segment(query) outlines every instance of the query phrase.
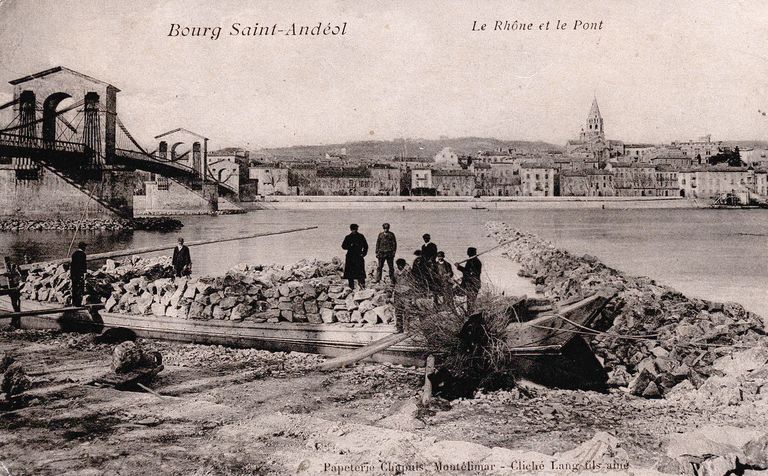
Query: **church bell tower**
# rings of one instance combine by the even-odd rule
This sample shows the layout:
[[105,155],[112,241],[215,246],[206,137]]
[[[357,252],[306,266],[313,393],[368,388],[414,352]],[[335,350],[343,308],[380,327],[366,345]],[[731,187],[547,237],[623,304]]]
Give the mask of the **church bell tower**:
[[593,102],[586,121],[585,127],[581,134],[581,141],[591,141],[599,138],[600,139],[605,140],[603,119],[600,113],[596,97]]

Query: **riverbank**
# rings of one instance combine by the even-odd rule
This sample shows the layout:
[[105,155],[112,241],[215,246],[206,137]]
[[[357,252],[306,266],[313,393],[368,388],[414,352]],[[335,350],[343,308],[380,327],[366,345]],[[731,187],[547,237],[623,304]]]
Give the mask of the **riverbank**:
[[[474,400],[441,401],[425,407],[418,403],[424,376],[421,368],[365,363],[327,373],[316,370],[322,356],[142,340],[142,346],[163,353],[165,368],[151,386],[161,396],[103,388],[88,384],[109,370],[112,345],[95,343],[93,336],[34,331],[0,331],[0,351],[12,354],[31,376],[33,387],[16,407],[0,399],[0,450],[9,473],[62,474],[69,472],[108,474],[130,467],[147,474],[360,474],[566,474],[588,473],[596,463],[619,474],[705,474],[724,474],[745,464],[768,469],[764,448],[768,447],[768,399],[763,389],[768,382],[768,339],[755,328],[754,317],[736,305],[690,299],[647,278],[630,276],[601,264],[596,257],[571,254],[528,234],[498,223],[488,225],[493,239],[505,242],[503,262],[550,297],[565,299],[612,287],[619,295],[607,311],[613,320],[603,333],[588,334],[618,387],[604,393],[545,389],[525,383],[511,390],[479,393]],[[279,291],[275,303],[292,318],[301,312],[293,304],[318,291],[298,286],[295,270],[266,287],[262,271],[279,273],[287,270],[263,270],[251,275],[244,268],[239,279],[254,278],[243,290],[223,279],[212,287],[232,304],[270,289]],[[154,288],[165,313],[188,296],[190,306],[204,295],[209,306],[215,293],[193,287],[160,290]],[[132,309],[151,286],[140,292],[143,278],[131,276],[124,284],[116,304]],[[346,315],[349,303],[329,289],[328,310]],[[652,383],[659,392],[653,396],[648,390]],[[318,274],[310,269],[300,277]]]
[[592,208],[605,209],[706,208],[710,205],[705,201],[684,199],[679,197],[477,197],[428,197],[406,196],[274,196],[255,202],[243,202],[239,204],[246,210],[322,210],[343,209],[410,210],[433,209],[473,209],[479,211],[492,210],[537,209],[579,209]]
[[[437,474],[593,474],[587,465],[599,464],[609,474],[693,474],[693,467],[734,464],[734,459],[759,467],[767,420],[766,401],[726,405],[679,400],[645,400],[616,391],[608,393],[550,390],[528,386],[513,390],[480,394],[479,398],[425,407],[416,404],[423,380],[423,370],[399,365],[362,364],[325,373],[315,370],[321,356],[141,340],[142,347],[163,353],[165,368],[151,386],[161,396],[96,387],[87,383],[108,372],[112,345],[94,343],[92,336],[35,331],[0,331],[0,351],[15,355],[17,362],[33,374],[25,405],[15,408],[0,400],[0,447],[3,467],[11,474],[121,474],[125,471],[154,475],[203,474],[354,475]],[[699,474],[725,474],[726,470]]]
[[82,231],[86,232],[107,231],[132,231],[136,230],[168,232],[179,230],[185,225],[177,219],[169,217],[145,217],[129,219],[116,218],[102,219],[55,219],[43,220],[39,219],[5,218],[0,219],[0,232],[47,231]]

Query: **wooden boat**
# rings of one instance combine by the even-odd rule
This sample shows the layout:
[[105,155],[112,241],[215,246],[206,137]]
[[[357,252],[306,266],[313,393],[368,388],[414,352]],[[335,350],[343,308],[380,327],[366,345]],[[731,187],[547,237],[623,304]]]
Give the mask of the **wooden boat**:
[[[379,324],[370,326],[357,327],[353,324],[336,323],[332,324],[317,324],[284,322],[276,323],[259,323],[251,321],[201,320],[190,320],[150,315],[131,315],[99,311],[75,310],[35,316],[25,316],[21,318],[21,327],[28,329],[47,329],[82,332],[99,332],[111,328],[126,328],[135,332],[138,337],[183,342],[253,348],[275,351],[294,351],[320,354],[330,356],[338,356],[370,344],[396,332],[395,326]],[[409,365],[422,365],[424,357],[422,349],[411,342],[405,341],[371,357],[371,360]],[[62,306],[54,304],[35,301],[23,301],[22,310],[51,312]],[[13,312],[9,299],[0,297],[0,313]]]
[[[23,301],[22,306],[23,311],[46,312],[40,315],[24,315],[20,320],[22,329],[50,329],[81,332],[101,332],[110,328],[130,328],[138,337],[193,343],[255,348],[273,351],[295,351],[320,354],[335,357],[385,341],[397,331],[394,325],[359,326],[355,324],[317,324],[284,322],[276,323],[246,321],[206,320],[190,320],[150,315],[128,315],[93,309],[58,310],[62,306],[52,303],[33,301]],[[593,323],[600,312],[612,296],[594,295],[556,310],[534,299],[524,312],[515,314],[520,321],[509,324],[507,331],[508,350],[516,356],[518,363],[512,371],[530,380],[548,385],[569,388],[598,388],[606,382],[605,373],[587,344],[577,332]],[[408,365],[423,365],[426,351],[410,338],[404,339],[390,339],[395,343],[372,355],[365,356],[370,360]],[[6,297],[0,297],[0,313],[12,313],[11,301]]]
[[607,304],[616,296],[610,292],[594,295],[562,307],[555,313],[549,313],[518,322],[510,323],[506,330],[508,347],[511,352],[518,355],[510,372],[539,384],[558,388],[603,390],[606,385],[608,375],[590,347],[586,338],[594,333],[591,328]]

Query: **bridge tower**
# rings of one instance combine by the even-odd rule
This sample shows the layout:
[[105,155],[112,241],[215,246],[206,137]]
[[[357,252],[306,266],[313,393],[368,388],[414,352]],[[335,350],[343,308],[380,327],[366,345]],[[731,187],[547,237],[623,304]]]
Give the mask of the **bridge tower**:
[[155,136],[155,139],[159,141],[157,149],[159,155],[162,159],[183,164],[194,169],[197,173],[204,181],[209,179],[207,150],[208,138],[184,128],[177,128]]
[[[72,142],[84,144],[89,148],[92,154],[87,164],[80,164],[88,168],[101,168],[112,163],[115,152],[117,113],[116,106],[116,96],[119,89],[110,84],[61,66],[9,81],[14,88],[15,111],[19,119],[18,134],[39,142],[41,146],[54,141]],[[69,122],[62,114],[73,110],[72,115],[79,116],[76,121]],[[63,101],[72,99],[73,104],[65,105],[62,109]]]

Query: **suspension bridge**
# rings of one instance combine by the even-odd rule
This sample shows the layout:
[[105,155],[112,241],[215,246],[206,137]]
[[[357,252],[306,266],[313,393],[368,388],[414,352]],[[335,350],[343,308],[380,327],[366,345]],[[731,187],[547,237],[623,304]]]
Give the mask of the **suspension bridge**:
[[202,195],[205,187],[216,189],[218,196],[236,199],[237,191],[233,186],[216,179],[207,166],[207,138],[202,148],[200,142],[177,142],[169,149],[166,141],[161,141],[154,150],[143,146],[136,140],[117,113],[117,88],[110,84],[64,67],[59,66],[10,81],[14,89],[13,99],[0,106],[0,113],[11,112],[12,120],[0,128],[0,158],[11,165],[19,177],[34,177],[37,170],[46,169],[87,194],[113,212],[122,215],[128,214],[125,195],[117,201],[114,193],[100,193],[101,187],[88,186],[104,174],[141,171],[176,182],[193,192]]

